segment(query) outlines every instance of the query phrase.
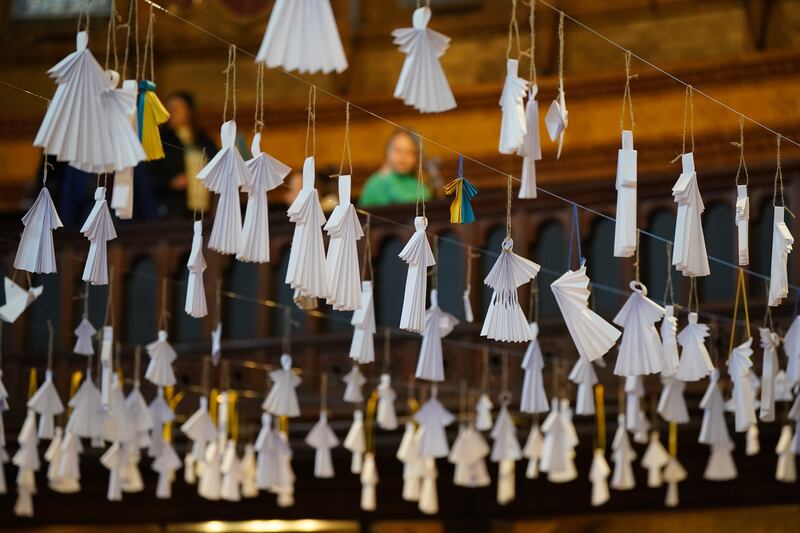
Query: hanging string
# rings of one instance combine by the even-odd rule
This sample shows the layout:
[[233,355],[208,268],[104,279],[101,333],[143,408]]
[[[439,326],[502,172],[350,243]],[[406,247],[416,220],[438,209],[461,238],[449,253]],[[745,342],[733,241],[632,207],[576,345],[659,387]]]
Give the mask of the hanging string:
[[261,133],[264,126],[264,64],[260,61],[257,65],[256,86],[256,95],[254,125],[254,133]]
[[559,45],[559,65],[558,67],[559,71],[558,75],[559,83],[559,93],[563,95],[564,89],[564,39],[565,41],[564,32],[564,12],[560,10],[559,15],[558,35]]
[[[311,85],[309,89],[307,112],[307,128],[305,144],[305,155],[306,159],[310,155],[314,156],[316,149],[315,120],[316,96],[316,86]],[[311,140],[311,151],[309,154],[309,140]]]
[[390,374],[391,366],[391,356],[390,345],[391,329],[387,328],[384,331],[383,363],[383,368],[382,372],[385,374]]
[[232,104],[232,121],[236,120],[236,45],[229,45],[227,65],[223,72],[225,75],[225,101],[223,111],[223,122],[228,122],[228,102],[230,97]]
[[687,123],[689,124],[691,143],[691,152],[694,152],[695,147],[694,134],[694,119],[693,96],[693,87],[687,84],[685,92],[685,98],[682,141],[682,154],[687,153],[686,150]]
[[786,207],[784,196],[784,187],[781,163],[781,135],[776,136],[777,141],[776,154],[776,171],[774,183],[773,198],[773,207],[777,206],[776,202],[777,198],[778,188],[780,188],[780,206],[794,218],[795,216],[788,207]]
[[[666,243],[666,256],[667,260],[666,263],[667,267],[665,292],[663,300],[665,304],[669,301],[669,305],[675,306],[673,281],[672,272],[672,243]],[[637,254],[638,252],[638,246],[637,248]]]
[[636,247],[634,263],[634,270],[635,280],[637,284],[641,286],[640,277],[640,230],[636,229]]
[[435,262],[432,268],[430,269],[429,274],[431,277],[431,286],[433,290],[438,290],[439,272],[439,244],[438,235],[434,234],[432,240],[432,250],[434,257]]
[[529,57],[529,80],[533,86],[537,84],[537,78],[535,64],[535,0],[529,0],[529,18],[530,40],[530,47],[527,54]]
[[54,330],[51,319],[47,319],[48,339],[47,364],[47,370],[52,370],[53,366],[54,337]]
[[513,194],[512,185],[512,176],[507,174],[506,203],[506,239],[511,239],[512,213],[512,198]]
[[[424,192],[423,161],[423,138],[417,133],[418,143],[418,161],[417,178],[416,205],[415,209],[417,217],[421,216],[424,217],[426,216]],[[420,214],[420,204],[422,209]]]
[[566,268],[570,270],[574,240],[577,244],[578,269],[584,264],[584,257],[582,256],[581,245],[579,219],[577,208],[573,203],[572,208],[572,213],[570,229],[570,236],[567,260],[566,263]]
[[104,70],[109,70],[109,65],[110,57],[113,49],[114,65],[114,71],[118,71],[118,57],[117,53],[116,26],[116,19],[118,15],[116,9],[115,0],[110,0],[109,17],[109,21],[107,29],[106,49]]
[[325,372],[323,372],[320,377],[320,413],[327,413],[328,374]]
[[670,422],[669,427],[668,446],[668,450],[669,454],[673,457],[677,457],[678,447],[678,426],[676,422]]
[[374,280],[374,272],[372,260],[371,239],[371,215],[367,213],[366,218],[366,222],[364,226],[364,241],[361,274],[361,279],[365,281],[368,280]]
[[625,112],[627,107],[629,113],[630,125],[629,131],[633,131],[635,126],[632,100],[630,86],[630,81],[638,76],[637,74],[631,75],[630,71],[631,61],[631,51],[626,51],[624,56],[625,62],[625,84],[620,122],[620,126],[621,130],[625,131]]
[[347,174],[352,176],[353,169],[351,156],[350,135],[350,104],[349,100],[346,105],[345,127],[344,140],[339,171],[339,177],[343,174],[344,165],[346,156],[349,170]]
[[291,308],[287,306],[284,310],[284,321],[283,328],[282,349],[284,354],[291,354],[291,324],[292,326]]
[[596,427],[597,437],[597,448],[600,449],[605,450],[606,446],[606,425],[604,399],[604,388],[602,384],[597,384],[594,386],[595,404]]
[[164,278],[162,282],[161,297],[161,308],[159,318],[159,330],[167,330],[169,325],[169,318],[170,314],[167,308],[167,284],[168,278]]
[[741,295],[742,304],[744,308],[746,332],[747,338],[752,338],[751,332],[747,300],[746,289],[743,270],[739,269],[737,280],[737,288],[735,301],[731,326],[731,330],[728,353],[730,354],[733,350],[737,325],[737,319],[740,297]]
[[[118,26],[117,29],[125,28],[126,32],[123,59],[122,69],[120,72],[121,78],[124,79],[127,77],[127,70],[130,42],[130,38],[132,33],[131,29],[133,24],[133,16],[135,8],[138,2],[134,1],[130,1],[129,4],[128,16],[127,21],[123,24]],[[138,74],[138,64],[137,66],[137,71],[134,75],[134,79]],[[138,42],[133,44],[138,47]]]
[[[89,0],[82,0],[79,7],[77,23],[77,32],[83,31],[88,32],[90,24],[90,15],[88,5]],[[85,20],[85,25],[82,30],[82,24]]]
[[530,282],[529,294],[528,317],[528,322],[534,322],[538,324],[539,320],[539,293],[538,276]]
[[511,52],[514,41],[516,39],[517,53],[518,58],[521,54],[519,30],[516,16],[517,4],[517,0],[512,0],[511,14],[508,31],[508,41],[506,53],[507,60],[511,58]]
[[[153,12],[153,5],[150,4],[149,12],[147,34],[146,32],[140,79],[146,79],[147,65],[149,59],[150,74],[149,81],[155,83],[154,72],[154,26],[155,16]],[[137,48],[137,66],[138,64],[138,46]],[[138,21],[137,23],[137,37],[138,35]]]
[[687,308],[688,312],[692,312],[699,313],[699,297],[697,285],[697,281],[696,277],[690,277],[690,288]]
[[[735,179],[735,183],[737,186],[742,185],[748,185],[749,181],[749,175],[744,156],[744,119],[740,116],[739,123],[739,142],[731,142],[732,145],[739,148],[739,160]],[[739,183],[740,176],[742,169],[744,172],[745,180],[743,184]]]

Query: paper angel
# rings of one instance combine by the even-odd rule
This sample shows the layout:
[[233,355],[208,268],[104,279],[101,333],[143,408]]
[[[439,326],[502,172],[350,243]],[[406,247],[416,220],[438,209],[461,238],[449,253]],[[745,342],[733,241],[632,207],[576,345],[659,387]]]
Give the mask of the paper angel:
[[658,402],[657,411],[665,421],[683,424],[689,422],[689,415],[683,393],[685,386],[683,382],[674,377],[662,378],[662,391]]
[[614,257],[632,257],[637,249],[637,229],[636,225],[637,199],[637,151],[633,149],[633,131],[622,131],[622,147],[618,152],[616,179],[617,200],[616,207],[616,215],[614,241]]
[[327,274],[327,284],[329,291],[327,302],[335,311],[351,311],[359,308],[361,304],[361,285],[357,241],[365,236],[355,208],[350,200],[351,182],[351,175],[341,175],[338,179],[339,203],[333,211],[324,227],[329,236],[328,252],[325,262]]
[[312,427],[305,439],[306,444],[315,449],[314,476],[317,478],[333,478],[335,474],[331,457],[331,449],[339,445],[339,441],[335,434],[328,423],[327,412],[321,411],[318,422]]
[[424,379],[429,381],[440,382],[445,380],[442,344],[442,338],[450,334],[459,321],[453,316],[440,309],[438,305],[438,291],[434,288],[430,294],[431,305],[425,315],[425,325],[415,375],[417,379]]
[[33,503],[32,496],[37,492],[35,474],[40,468],[40,460],[38,454],[38,439],[36,429],[36,416],[33,410],[29,409],[27,415],[17,438],[19,448],[12,459],[12,463],[19,468],[17,479],[17,499],[14,509],[15,516],[33,516]]
[[506,76],[499,103],[502,111],[502,117],[499,141],[499,152],[505,154],[516,153],[521,146],[527,133],[526,115],[523,101],[528,89],[528,82],[518,76],[518,60],[508,58],[506,68]]
[[618,426],[612,444],[612,458],[615,464],[611,482],[611,487],[616,490],[632,490],[635,486],[635,479],[632,468],[632,463],[636,459],[637,455],[630,442],[626,428],[626,416],[621,414],[618,417]]
[[187,280],[187,288],[185,302],[185,312],[189,315],[195,318],[201,318],[207,315],[207,307],[205,291],[203,279],[203,275],[207,265],[203,252],[203,238],[202,234],[203,224],[202,220],[198,220],[193,223],[193,236],[191,249],[187,264],[187,268],[189,272]]
[[349,354],[349,357],[359,364],[371,363],[375,360],[374,341],[374,335],[376,331],[375,316],[372,281],[361,281],[361,302],[359,307],[353,313],[351,319],[351,324],[354,328]]
[[[61,492],[61,480],[59,472],[62,458],[62,452],[61,448],[63,440],[63,429],[56,426],[53,437],[43,456],[48,463],[47,474],[48,486],[56,492]],[[2,494],[6,494],[5,480],[3,474],[2,489]],[[7,462],[7,457],[4,457],[3,463]],[[5,449],[1,452],[5,455]]]
[[669,461],[669,454],[660,441],[658,431],[651,431],[649,442],[641,461],[641,466],[648,471],[648,477],[647,486],[651,488],[660,487],[663,483],[663,477],[662,473],[663,469]]
[[86,316],[84,316],[74,332],[76,339],[73,349],[73,353],[86,356],[92,356],[94,353],[94,345],[93,338],[97,331]]
[[72,434],[78,437],[95,439],[102,434],[102,420],[100,416],[102,409],[100,393],[92,381],[91,375],[88,371],[80,387],[68,402],[71,412],[64,434]]
[[514,500],[515,494],[515,463],[522,458],[522,454],[516,433],[516,429],[505,404],[501,407],[490,437],[494,440],[491,453],[491,460],[498,463],[498,477],[497,498],[498,504],[504,505]]
[[325,217],[319,202],[318,191],[314,188],[315,172],[313,156],[306,158],[303,166],[302,189],[288,209],[289,220],[295,225],[285,282],[298,291],[301,297],[325,298],[329,296],[328,277],[325,260],[325,253],[321,228],[325,222]]
[[97,187],[94,196],[95,203],[80,231],[91,242],[82,278],[94,285],[108,285],[107,255],[107,242],[117,237],[112,218],[106,202],[106,187]]
[[251,177],[250,181],[242,185],[241,191],[248,193],[247,206],[242,231],[242,246],[236,257],[240,261],[248,262],[265,263],[270,261],[269,219],[268,212],[268,192],[281,185],[292,168],[288,166],[264,152],[260,149],[261,133],[256,133],[251,144],[251,152],[253,157],[245,162]]
[[269,393],[262,405],[262,409],[276,416],[296,417],[300,415],[300,411],[297,397],[296,388],[301,384],[301,378],[292,371],[292,360],[291,356],[287,354],[283,354],[280,359],[281,369],[271,371],[269,376],[273,383]]
[[522,199],[535,199],[537,195],[536,173],[535,162],[542,159],[539,123],[539,112],[536,97],[538,93],[538,86],[534,83],[530,83],[527,102],[525,110],[526,133],[521,144],[516,152],[518,156],[523,156],[523,160],[521,176],[521,182],[518,197]]
[[133,203],[134,195],[133,191],[134,185],[133,181],[134,177],[134,168],[126,168],[114,173],[112,193],[111,194],[110,207],[114,210],[114,214],[120,219],[125,220],[129,220],[133,218]]
[[686,277],[700,277],[709,275],[710,271],[703,232],[701,216],[705,208],[699,189],[692,152],[681,155],[682,167],[682,172],[672,190],[673,199],[678,205],[675,230],[674,249],[672,264]]
[[414,415],[414,419],[419,425],[422,431],[419,446],[419,455],[424,458],[439,458],[448,456],[449,448],[445,429],[456,419],[437,398],[437,391],[435,385],[431,390],[431,394],[429,398]]
[[589,479],[592,484],[591,505],[594,507],[601,506],[609,500],[610,496],[607,479],[612,472],[605,458],[603,449],[595,448],[589,474]]
[[224,123],[221,128],[220,135],[222,147],[197,175],[197,179],[201,181],[209,191],[220,194],[208,247],[222,254],[238,254],[242,248],[242,222],[239,195],[240,188],[251,183],[252,178],[249,170],[236,146],[236,123],[232,120]]
[[123,446],[119,442],[115,442],[110,446],[100,458],[100,462],[105,468],[109,470],[109,481],[107,491],[107,501],[122,501],[122,471],[125,466],[126,457]]
[[67,428],[64,432],[60,449],[60,456],[58,464],[57,481],[57,486],[51,487],[58,492],[63,493],[75,493],[79,492],[81,488],[80,481],[80,455],[83,451],[83,447],[80,440],[79,436]]
[[572,413],[567,399],[553,399],[550,413],[541,426],[545,435],[540,462],[540,470],[548,474],[548,481],[556,483],[563,483],[571,481],[577,478],[577,472],[574,461],[575,455],[575,448],[578,443],[578,437],[572,421]]
[[244,498],[256,498],[259,494],[259,490],[256,484],[256,475],[257,463],[256,459],[255,448],[253,444],[247,443],[244,448],[244,452],[241,461],[242,482],[241,483],[241,496]]
[[59,397],[58,392],[53,382],[53,371],[48,369],[45,374],[45,378],[42,384],[28,401],[27,407],[39,415],[38,438],[47,440],[53,438],[55,426],[54,421],[54,417],[64,412],[64,407]]
[[535,278],[540,269],[540,265],[514,253],[513,248],[513,240],[508,237],[503,241],[500,256],[484,280],[485,284],[493,289],[493,293],[480,335],[493,340],[508,342],[524,342],[532,340],[530,327],[519,303],[518,294],[519,287]]
[[700,402],[699,406],[704,412],[701,424],[701,428],[698,439],[698,442],[711,445],[725,443],[730,439],[725,419],[725,404],[719,384],[720,374],[718,370],[714,369],[710,376],[708,386]]
[[376,424],[382,429],[389,431],[395,430],[398,426],[397,416],[394,404],[396,397],[396,393],[391,385],[391,374],[384,373],[380,375],[379,383],[377,388],[378,398],[376,413]]
[[614,319],[614,323],[624,328],[614,371],[615,375],[626,376],[634,376],[651,374],[661,371],[662,347],[658,332],[654,324],[664,315],[664,309],[647,297],[647,289],[643,284],[636,282],[631,282],[630,286],[633,291]]
[[182,463],[170,442],[165,442],[160,454],[152,461],[152,469],[158,473],[158,478],[156,492],[156,498],[161,499],[170,499],[172,495],[171,488],[174,477],[174,472],[179,469]]
[[105,165],[111,161],[111,141],[106,134],[106,121],[100,96],[107,87],[107,76],[88,48],[88,32],[82,31],[76,35],[76,51],[71,53],[50,69],[47,74],[55,80],[58,86],[44,117],[33,144],[42,148],[46,154],[54,155],[58,161],[65,161],[83,166]]
[[424,330],[426,314],[424,308],[427,290],[427,274],[428,268],[436,264],[426,233],[427,221],[426,217],[416,217],[414,221],[415,231],[411,238],[398,255],[408,266],[400,324],[399,328],[420,333]]
[[363,511],[375,511],[377,503],[376,498],[376,486],[378,483],[378,476],[374,453],[369,452],[364,455],[364,461],[360,477],[360,481],[362,486],[360,506]]
[[53,273],[57,271],[52,231],[63,226],[49,192],[47,188],[43,186],[34,203],[22,219],[24,227],[14,261],[14,268],[34,273]]
[[729,438],[726,442],[711,444],[711,452],[703,475],[704,479],[712,481],[728,481],[736,478],[738,474],[732,453],[735,446],[733,440]]
[[432,14],[429,7],[419,7],[412,13],[412,27],[396,29],[392,33],[393,41],[406,56],[393,96],[402,100],[405,104],[413,107],[423,113],[437,113],[456,108],[456,103],[444,72],[439,61],[449,46],[450,38],[427,27]]
[[350,403],[360,403],[364,401],[362,389],[367,380],[361,372],[360,372],[358,364],[354,364],[349,372],[343,376],[342,380],[346,385],[344,396],[344,401]]
[[475,218],[474,212],[470,201],[477,195],[478,189],[467,180],[463,174],[463,156],[459,156],[458,173],[456,178],[445,185],[444,190],[445,195],[453,197],[450,207],[450,223],[455,224],[464,224],[474,222]]
[[775,420],[775,408],[776,394],[775,379],[779,370],[779,365],[777,351],[780,341],[780,337],[776,334],[767,328],[759,328],[760,340],[760,345],[763,351],[761,377],[760,411],[759,416],[760,420],[767,422],[771,422]]
[[474,488],[488,486],[491,482],[486,464],[486,457],[490,454],[490,449],[482,434],[476,430],[470,423],[461,427],[448,456],[448,461],[454,465],[454,485],[469,488]]
[[227,443],[222,458],[220,469],[222,473],[222,477],[220,489],[220,499],[227,501],[232,501],[236,502],[241,500],[241,480],[242,476],[241,461],[237,454],[236,441],[230,438]]
[[0,308],[0,319],[6,322],[11,323],[15,322],[20,315],[43,293],[43,286],[31,286],[28,290],[24,289],[9,278],[5,276],[4,284],[5,303]]
[[175,375],[171,365],[177,359],[177,354],[168,341],[168,335],[166,330],[159,330],[157,339],[146,346],[146,350],[150,359],[149,364],[145,373],[145,378],[155,385],[162,387],[166,387],[175,385],[176,381]]
[[779,439],[774,452],[778,455],[778,459],[775,476],[776,480],[787,483],[794,483],[797,479],[796,463],[795,452],[792,450],[791,445],[793,438],[793,434],[791,426],[787,424],[782,427]]
[[542,455],[544,440],[542,433],[538,425],[534,425],[531,429],[522,452],[524,457],[528,459],[528,464],[526,470],[526,478],[531,479],[535,479],[539,477],[539,462]]
[[749,229],[750,207],[747,189],[747,185],[737,185],[737,197],[735,207],[735,223],[737,227],[737,235],[738,265],[745,266],[749,264]]
[[800,384],[800,314],[793,320],[783,339],[784,351],[788,360],[786,370],[786,378],[788,386],[793,387]]
[[566,129],[568,126],[568,113],[565,101],[565,94],[562,86],[559,86],[558,95],[552,102],[545,117],[545,125],[550,138],[554,143],[558,138],[557,155],[557,159],[560,159],[561,152],[563,147]]
[[754,404],[754,396],[750,380],[750,369],[752,365],[750,358],[753,354],[752,347],[752,337],[733,349],[728,360],[728,369],[733,385],[732,395],[735,407],[735,428],[737,432],[744,432],[757,423]]
[[[121,219],[131,219],[133,215],[134,187],[134,165],[115,170],[113,178],[113,187],[110,205],[115,211],[115,215]],[[143,160],[147,157],[138,135],[137,126],[138,115],[137,111],[138,85],[136,80],[123,80],[121,91],[114,91],[119,96],[115,99],[109,98],[104,99],[104,103],[115,102],[123,104],[121,111],[127,120],[129,128],[133,135],[128,142],[135,145],[132,151],[142,150],[139,155]],[[107,90],[105,94],[110,94]]]
[[132,389],[126,398],[126,404],[128,412],[129,423],[135,435],[134,444],[136,448],[143,448],[149,446],[150,440],[149,432],[153,427],[153,421],[146,403],[141,393],[139,380],[136,378]]
[[436,481],[438,477],[438,472],[434,458],[424,458],[420,464],[422,478],[418,505],[420,511],[425,514],[432,515],[438,513],[439,507]]
[[405,429],[396,454],[397,459],[403,463],[403,481],[402,498],[407,501],[418,501],[420,489],[420,476],[419,437],[421,437],[421,432],[415,428],[414,422],[409,420],[405,425]]
[[661,372],[662,378],[667,377],[674,376],[680,365],[677,335],[677,325],[678,321],[675,315],[673,305],[664,305],[664,316],[662,320],[660,328],[661,344]]
[[752,424],[747,430],[745,436],[745,455],[749,457],[757,455],[760,453],[760,442],[759,437],[760,435],[757,424]]
[[348,65],[329,0],[277,0],[274,5],[256,60],[270,68],[281,67],[289,71],[312,74],[319,72],[327,74],[333,72],[342,73],[347,69]]
[[366,441],[363,417],[363,413],[360,409],[356,409],[353,414],[353,420],[343,443],[344,448],[348,450],[352,453],[351,462],[351,472],[355,474],[361,473],[363,462],[363,455],[366,450]]
[[664,470],[663,475],[664,480],[667,484],[667,490],[665,498],[665,506],[670,507],[676,507],[679,503],[678,483],[686,479],[687,473],[676,457],[671,456]]
[[222,454],[218,440],[212,440],[206,447],[203,458],[203,467],[199,477],[198,488],[198,495],[202,498],[214,501],[221,499],[221,490],[222,474],[221,470]]
[[[629,376],[625,378],[624,386],[625,398],[625,413],[626,427],[631,433],[636,433],[639,422],[643,414],[641,406],[641,402],[645,392],[643,380],[642,376]],[[646,441],[648,435],[644,435]]]
[[214,366],[218,365],[221,357],[221,346],[222,324],[221,320],[211,332],[211,359]]
[[139,94],[137,106],[138,130],[140,140],[147,156],[148,161],[163,159],[165,156],[158,126],[167,122],[171,116],[156,94],[156,86],[154,82],[147,80],[139,80]]
[[591,415],[595,414],[594,389],[594,385],[598,384],[598,379],[592,363],[583,357],[579,357],[576,361],[568,377],[570,381],[577,385],[577,395],[575,403],[575,415]]
[[472,307],[471,298],[471,289],[468,281],[467,286],[462,294],[462,300],[464,312],[465,322],[468,323],[474,323],[474,315]]
[[166,444],[163,429],[165,425],[173,422],[175,418],[175,414],[173,410],[166,401],[164,387],[157,387],[156,395],[148,406],[154,430],[151,433],[151,441],[148,450],[148,455],[152,458],[157,458],[161,455]]
[[778,306],[788,294],[788,283],[787,263],[789,254],[792,250],[794,240],[788,227],[785,222],[784,215],[785,208],[781,206],[774,206],[774,215],[771,264],[768,302],[770,306]]
[[217,429],[208,411],[208,399],[202,395],[199,400],[199,407],[180,427],[181,431],[185,434],[192,444],[184,459],[184,477],[187,483],[192,484],[196,481],[196,474],[205,457],[205,451],[208,443],[217,438]]
[[682,349],[679,365],[675,377],[683,382],[692,382],[697,381],[708,375],[714,368],[705,344],[705,339],[710,335],[709,328],[706,324],[698,323],[698,314],[692,311],[688,315],[688,323],[676,338]]
[[475,428],[480,431],[488,431],[493,427],[492,412],[494,405],[487,393],[483,392],[479,396],[475,406]]
[[585,263],[576,271],[569,270],[551,284],[551,289],[572,338],[580,355],[591,361],[603,356],[615,343],[622,333],[589,308],[589,299],[590,293],[588,286],[590,281],[586,273]]
[[537,323],[531,322],[529,326],[532,339],[527,348],[523,358],[521,366],[524,371],[523,385],[520,402],[520,412],[533,414],[549,412],[549,406],[544,385],[543,371],[544,361],[538,339],[539,328]]

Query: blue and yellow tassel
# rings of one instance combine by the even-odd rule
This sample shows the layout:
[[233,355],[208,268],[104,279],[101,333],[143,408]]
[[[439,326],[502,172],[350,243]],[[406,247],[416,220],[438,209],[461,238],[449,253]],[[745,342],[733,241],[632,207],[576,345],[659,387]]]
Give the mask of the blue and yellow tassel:
[[457,178],[445,185],[444,189],[445,195],[455,195],[450,207],[450,222],[454,224],[474,223],[475,217],[470,201],[479,193],[478,189],[469,182],[463,175],[463,155],[459,155],[459,161]]
[[139,84],[139,91],[137,111],[139,137],[147,157],[148,161],[165,158],[165,156],[158,126],[169,120],[170,114],[159,99],[155,92],[156,86],[152,81],[142,80]]

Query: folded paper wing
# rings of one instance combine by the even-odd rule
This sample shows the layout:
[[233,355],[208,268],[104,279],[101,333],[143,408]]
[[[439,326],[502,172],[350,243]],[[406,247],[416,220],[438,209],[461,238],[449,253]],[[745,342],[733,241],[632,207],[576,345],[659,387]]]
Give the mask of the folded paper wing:
[[687,277],[702,277],[710,274],[702,223],[702,214],[705,209],[699,189],[692,152],[681,155],[682,167],[682,172],[672,190],[673,199],[678,205],[676,220],[673,257],[672,264]]
[[424,330],[425,312],[424,308],[427,290],[427,268],[436,264],[426,233],[427,221],[426,217],[416,217],[414,221],[415,231],[411,238],[398,255],[408,266],[400,324],[399,328],[420,333]]
[[499,103],[502,112],[502,116],[499,143],[499,152],[505,154],[516,153],[523,144],[527,131],[526,115],[524,105],[524,98],[528,89],[528,82],[518,76],[518,60],[508,58],[507,63],[507,68],[505,80]]
[[326,259],[327,281],[329,292],[327,303],[338,311],[352,311],[358,309],[361,304],[361,285],[357,242],[365,236],[355,208],[351,202],[351,175],[342,175],[338,177],[339,203],[333,211],[324,227],[329,236],[328,252]]
[[614,319],[614,323],[624,328],[614,371],[615,375],[626,376],[636,376],[656,373],[661,371],[662,347],[658,332],[654,324],[664,316],[664,308],[658,305],[647,297],[647,289],[643,284],[633,281],[630,285],[633,291]]

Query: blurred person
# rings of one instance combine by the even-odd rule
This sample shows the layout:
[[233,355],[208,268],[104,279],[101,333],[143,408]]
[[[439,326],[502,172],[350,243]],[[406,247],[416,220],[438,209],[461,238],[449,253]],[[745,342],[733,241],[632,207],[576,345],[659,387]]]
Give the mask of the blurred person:
[[[385,205],[414,203],[417,199],[418,187],[417,176],[419,153],[419,144],[417,138],[407,131],[403,130],[396,130],[389,138],[387,142],[384,162],[379,170],[369,177],[362,190],[358,205],[363,206],[381,206]],[[424,199],[429,199],[431,195],[431,189],[423,183],[422,194]]]

